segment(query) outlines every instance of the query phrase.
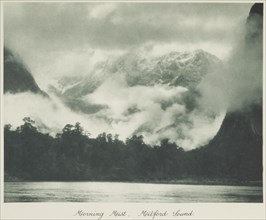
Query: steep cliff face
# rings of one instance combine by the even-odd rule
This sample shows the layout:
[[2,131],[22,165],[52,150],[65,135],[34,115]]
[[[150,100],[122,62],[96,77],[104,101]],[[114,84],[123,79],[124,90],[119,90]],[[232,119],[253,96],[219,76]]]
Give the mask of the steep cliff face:
[[[262,100],[260,103],[252,104],[245,106],[240,110],[232,112],[228,112],[225,117],[220,129],[212,141],[205,147],[201,149],[206,158],[206,167],[211,175],[227,177],[233,177],[246,180],[262,180],[262,146],[263,142],[262,137]],[[254,4],[247,19],[246,29],[245,46],[247,51],[256,45],[261,49],[257,50],[258,57],[262,57],[262,40],[263,4]],[[262,60],[258,63],[262,65]],[[259,98],[263,94],[258,94]]]
[[37,84],[34,79],[32,75],[25,66],[22,61],[19,60],[9,49],[5,48],[4,49],[4,93],[16,93],[29,91],[35,93],[40,94],[44,96],[48,95],[42,91]]
[[252,105],[242,111],[228,113],[225,118],[220,129],[215,137],[206,148],[203,148],[206,157],[210,163],[206,165],[206,169],[210,169],[210,174],[219,177],[231,177],[243,180],[262,180],[262,105]]

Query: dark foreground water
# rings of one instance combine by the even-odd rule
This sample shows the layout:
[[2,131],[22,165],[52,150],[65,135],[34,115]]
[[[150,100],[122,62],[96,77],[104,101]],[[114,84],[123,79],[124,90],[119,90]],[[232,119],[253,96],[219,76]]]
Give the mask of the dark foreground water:
[[172,203],[185,203],[208,202],[214,203],[217,202],[262,202],[262,187],[252,186],[226,186],[204,185],[189,185],[167,184],[117,183],[111,182],[6,182],[4,186],[4,201],[7,202],[133,202]]

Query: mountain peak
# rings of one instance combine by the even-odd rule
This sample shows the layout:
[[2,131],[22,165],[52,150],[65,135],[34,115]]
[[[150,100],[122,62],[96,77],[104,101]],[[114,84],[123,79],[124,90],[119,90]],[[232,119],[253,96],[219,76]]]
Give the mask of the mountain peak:
[[251,8],[249,15],[256,14],[263,16],[263,3],[255,3]]
[[48,95],[40,89],[36,82],[34,78],[20,58],[13,54],[10,49],[4,47],[4,93],[10,92],[11,93],[17,93],[29,91],[35,93],[43,95],[44,97],[48,97]]
[[74,91],[78,90],[94,92],[92,89],[85,89],[85,87],[90,88],[96,88],[105,80],[116,75],[124,75],[129,86],[143,85],[144,86],[152,86],[156,84],[167,84],[171,86],[196,87],[205,75],[212,71],[217,65],[221,65],[221,61],[215,56],[200,49],[191,52],[187,51],[183,52],[173,51],[163,55],[153,56],[145,56],[137,50],[135,50],[131,53],[127,53],[112,61],[108,60],[102,65],[97,65],[95,69],[91,72],[82,80],[83,82],[77,86],[70,86],[76,83],[68,80],[63,91],[67,92],[67,87],[70,89],[72,94],[87,95],[74,92]]

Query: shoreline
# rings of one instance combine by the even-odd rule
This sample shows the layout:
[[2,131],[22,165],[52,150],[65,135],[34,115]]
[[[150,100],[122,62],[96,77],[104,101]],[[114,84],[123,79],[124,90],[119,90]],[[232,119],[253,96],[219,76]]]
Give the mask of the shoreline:
[[99,182],[124,183],[129,183],[150,184],[161,184],[192,185],[214,185],[219,186],[217,185],[228,186],[254,186],[263,187],[263,182],[261,181],[245,181],[222,179],[214,180],[216,179],[189,179],[169,180],[137,180],[133,181],[125,180],[66,180],[24,180],[17,178],[5,178],[4,183],[13,182]]

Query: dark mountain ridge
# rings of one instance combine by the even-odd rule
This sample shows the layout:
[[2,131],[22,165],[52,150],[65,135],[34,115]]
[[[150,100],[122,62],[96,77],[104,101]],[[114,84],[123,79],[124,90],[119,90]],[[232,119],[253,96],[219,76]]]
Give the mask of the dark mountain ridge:
[[25,92],[29,91],[34,93],[44,95],[42,96],[48,97],[48,95],[40,89],[31,73],[29,71],[23,63],[23,62],[18,59],[11,51],[11,50],[5,47],[4,48],[4,93],[16,93]]
[[[262,134],[263,130],[262,124],[263,116],[262,99],[261,102],[244,106],[243,109],[227,113],[217,134],[210,143],[206,146],[191,152],[191,160],[195,159],[201,154],[206,160],[198,162],[202,165],[199,167],[204,167],[204,171],[198,170],[198,175],[204,173],[209,177],[227,177],[245,180],[262,180],[263,138]],[[262,32],[263,10],[263,3],[255,3],[251,9],[247,20],[246,27],[245,46],[247,51],[251,49],[255,44],[259,45],[257,53],[262,56]],[[262,93],[257,95],[262,97]],[[195,173],[197,169],[195,167]]]

